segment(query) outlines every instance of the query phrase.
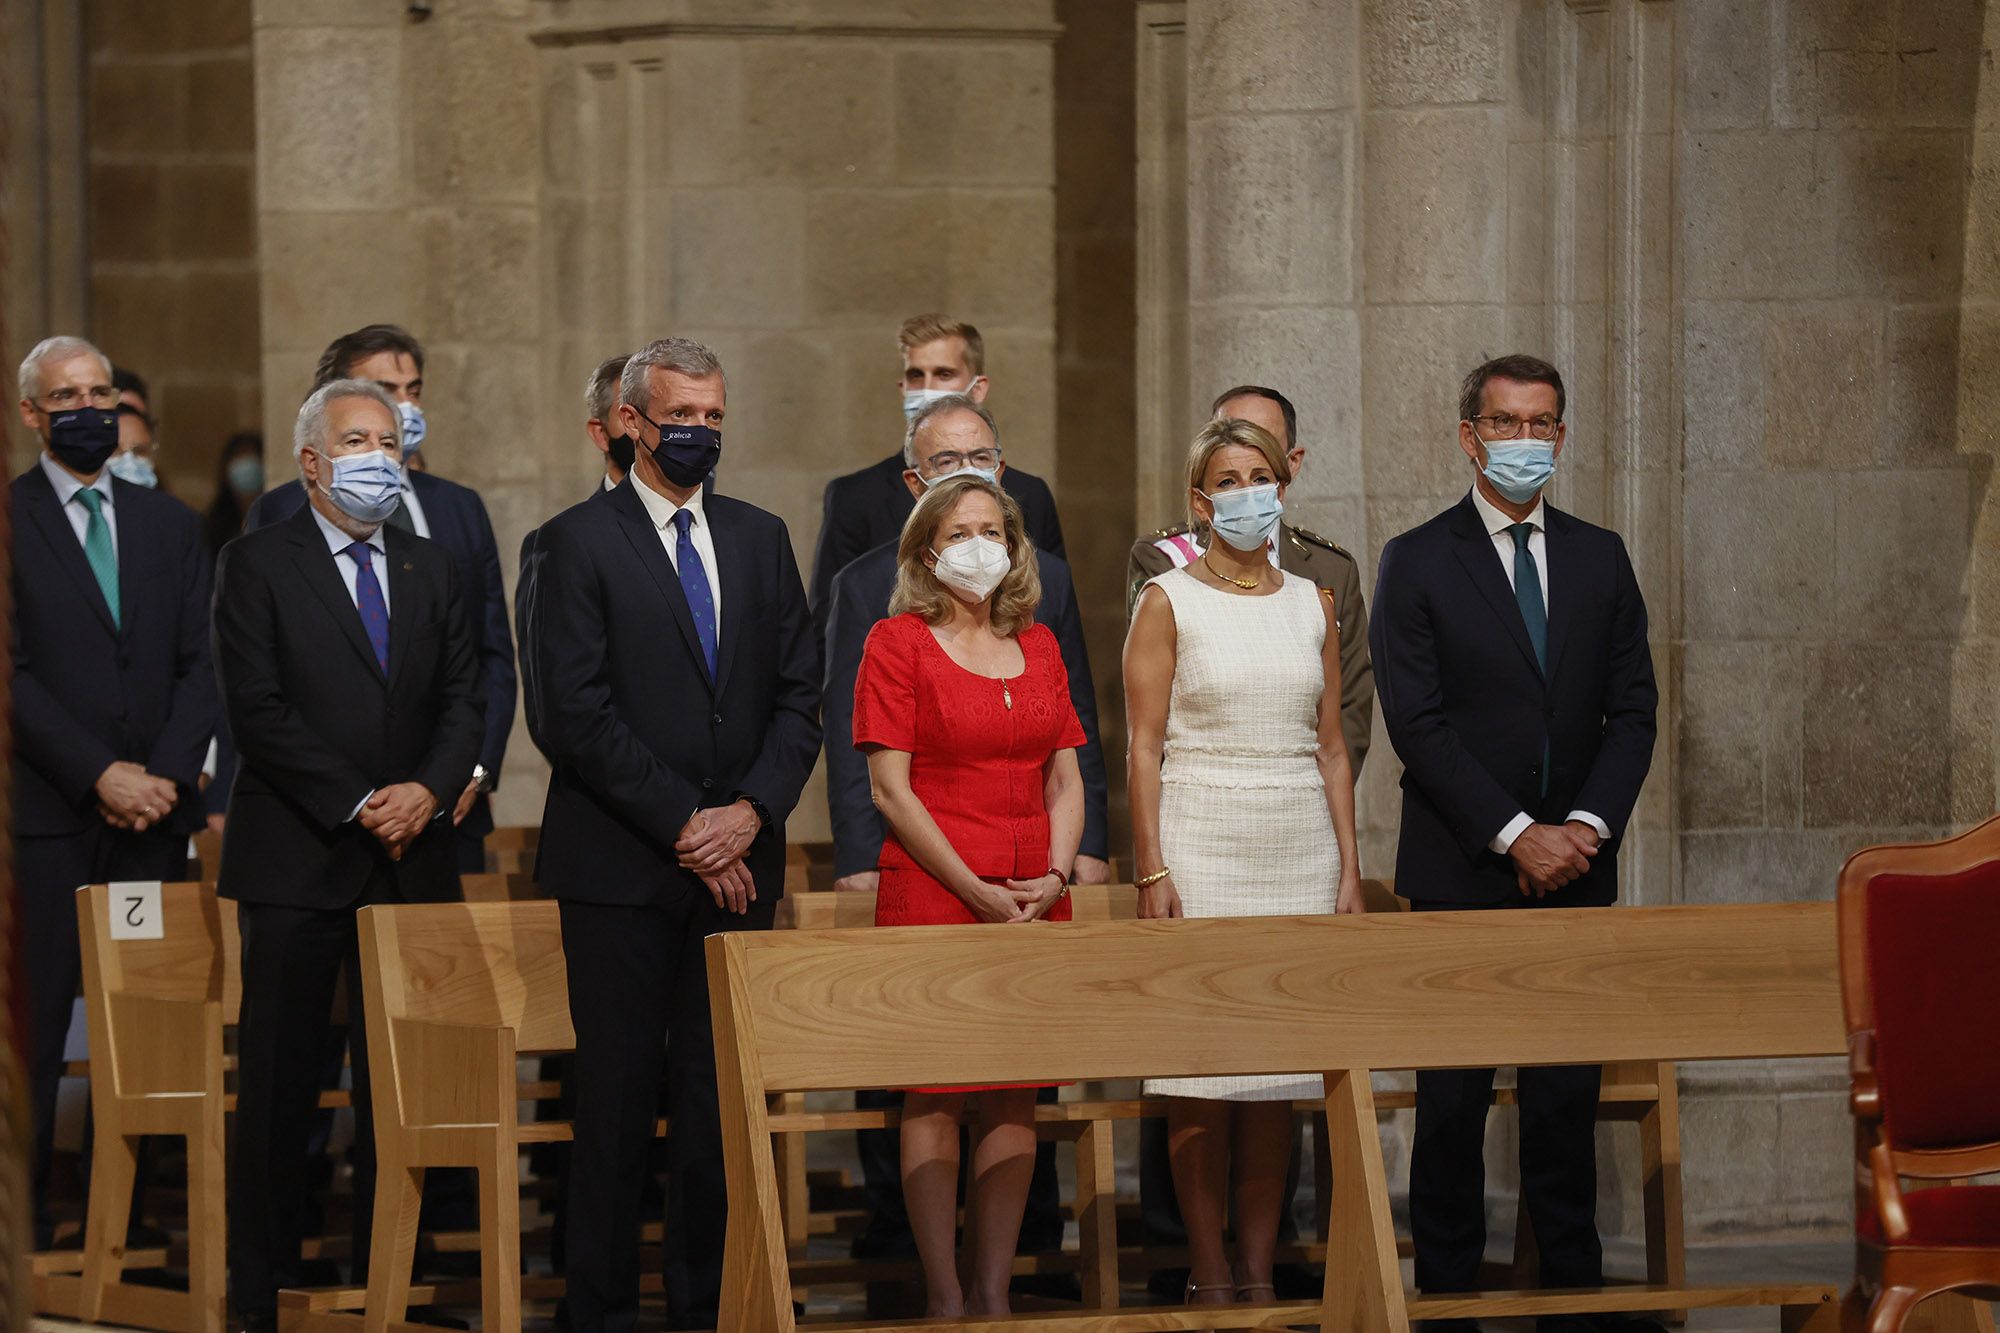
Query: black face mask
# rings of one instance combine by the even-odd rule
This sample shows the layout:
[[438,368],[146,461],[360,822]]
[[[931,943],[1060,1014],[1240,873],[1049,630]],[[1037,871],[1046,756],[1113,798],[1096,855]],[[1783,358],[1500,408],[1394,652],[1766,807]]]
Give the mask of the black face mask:
[[648,451],[665,477],[675,486],[686,488],[697,486],[714,470],[721,454],[721,439],[719,431],[704,425],[659,424],[643,417],[660,432],[659,442]]
[[118,447],[118,422],[115,410],[90,407],[49,413],[49,449],[57,461],[75,473],[87,475],[99,472]]
[[632,469],[635,459],[635,442],[632,436],[621,434],[608,437],[608,459],[621,473],[628,472]]

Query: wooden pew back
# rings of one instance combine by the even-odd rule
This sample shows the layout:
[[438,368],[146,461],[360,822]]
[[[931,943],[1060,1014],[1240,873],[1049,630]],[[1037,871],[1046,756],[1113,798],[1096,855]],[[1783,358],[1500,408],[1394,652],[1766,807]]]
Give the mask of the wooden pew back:
[[[213,884],[182,882],[160,886],[161,938],[117,939],[112,935],[112,914],[131,910],[110,884],[91,885],[77,892],[77,903],[87,1005],[114,998],[221,1004],[223,1024],[235,1024],[241,1005],[240,944],[235,904],[217,898]],[[109,1057],[127,1054],[120,1049],[100,1050],[93,1046],[93,1066]]]
[[743,1029],[760,1091],[1126,1077],[1273,1073],[1334,1068],[1450,1068],[1463,1066],[1822,1055],[1842,1050],[1835,933],[1829,904],[1780,904],[1734,907],[1407,914],[1040,925],[999,930],[983,926],[720,935],[709,940],[718,1014],[726,1006]]
[[520,1051],[572,1050],[575,1040],[570,1020],[558,905],[552,901],[405,905],[390,911],[366,909],[360,914],[365,950],[373,949],[385,1021],[409,1020],[481,1028],[510,1028]]

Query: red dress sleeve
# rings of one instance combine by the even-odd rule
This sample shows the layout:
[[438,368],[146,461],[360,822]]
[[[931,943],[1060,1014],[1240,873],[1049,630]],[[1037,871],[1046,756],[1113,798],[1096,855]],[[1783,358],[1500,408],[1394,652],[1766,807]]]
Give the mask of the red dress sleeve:
[[1043,650],[1048,662],[1055,693],[1060,702],[1059,737],[1053,749],[1080,749],[1086,744],[1087,738],[1075,708],[1069,684],[1066,664],[1061,654],[1060,643],[1051,628],[1038,624],[1030,632],[1039,634],[1044,640]]
[[852,736],[856,748],[872,745],[907,752],[915,750],[918,665],[906,617],[891,617],[878,622],[869,632],[856,678]]

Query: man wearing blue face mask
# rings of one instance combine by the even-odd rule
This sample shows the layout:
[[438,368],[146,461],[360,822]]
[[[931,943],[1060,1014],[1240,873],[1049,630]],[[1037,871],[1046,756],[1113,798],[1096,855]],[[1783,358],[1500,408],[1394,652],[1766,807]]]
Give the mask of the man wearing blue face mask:
[[338,979],[346,972],[355,1105],[354,1268],[359,1282],[367,1267],[373,1160],[355,909],[374,903],[449,901],[459,897],[456,845],[449,815],[481,743],[483,694],[465,597],[448,551],[385,523],[400,491],[399,424],[393,401],[371,381],[334,380],[306,399],[295,425],[294,448],[310,499],[293,517],[237,538],[221,553],[213,618],[216,666],[240,764],[230,795],[218,890],[240,904],[243,994],[229,1218],[231,1302],[251,1329],[274,1326],[276,1290],[301,1284],[300,1232],[307,1199],[308,1142],[321,1080],[321,1042]]
[[[452,554],[469,606],[484,686],[486,728],[480,753],[449,813],[459,830],[459,866],[463,874],[484,871],[484,840],[494,827],[489,794],[497,788],[516,705],[516,666],[498,547],[488,513],[478,492],[431,473],[421,459],[428,428],[423,408],[425,351],[412,333],[394,324],[373,324],[339,336],[326,347],[315,370],[314,390],[337,379],[356,378],[376,383],[394,403],[403,436],[404,463],[399,476],[399,501],[385,520],[388,525],[437,541]],[[245,520],[246,532],[291,516],[305,503],[305,492],[299,486],[278,486],[261,495]]]
[[64,1046],[81,967],[74,893],[78,885],[117,880],[178,880],[185,877],[187,837],[205,823],[196,789],[218,710],[207,630],[211,567],[197,517],[179,502],[114,477],[107,465],[118,446],[117,393],[106,358],[82,338],[56,337],[36,345],[19,367],[20,417],[43,443],[42,457],[11,482],[12,630],[11,826],[21,949],[27,968],[33,1054],[35,1224],[39,1249],[52,1239],[46,1192]]
[[[1457,444],[1474,471],[1471,492],[1451,509],[1390,541],[1382,552],[1370,644],[1388,736],[1405,767],[1396,887],[1419,910],[1605,906],[1617,897],[1617,851],[1651,761],[1657,700],[1643,597],[1621,538],[1548,505],[1543,495],[1564,451],[1565,390],[1557,369],[1536,357],[1512,354],[1476,367],[1461,386]],[[1592,1288],[1602,1284],[1602,1250],[1595,1223],[1595,1127],[1601,1070],[1580,1066],[1521,1069],[1519,1079],[1523,1200],[1536,1234],[1544,1287]],[[1417,1284],[1428,1295],[1475,1287],[1485,1242],[1482,1147],[1493,1069],[1419,1072],[1410,1190]],[[1578,1315],[1560,1322],[1564,1329],[1630,1328],[1634,1322],[1614,1316]]]
[[[906,462],[900,451],[864,469],[831,480],[824,489],[822,525],[815,551],[809,587],[815,637],[824,651],[833,580],[850,561],[898,537],[915,503],[904,479]],[[898,337],[902,360],[898,389],[906,422],[928,403],[946,395],[961,395],[984,404],[992,383],[984,371],[985,353],[982,335],[973,324],[941,314],[921,314],[904,321]],[[1065,548],[1053,497],[1046,481],[1015,468],[1006,468],[1000,483],[1022,508],[1026,529],[1038,550],[1063,556]]]

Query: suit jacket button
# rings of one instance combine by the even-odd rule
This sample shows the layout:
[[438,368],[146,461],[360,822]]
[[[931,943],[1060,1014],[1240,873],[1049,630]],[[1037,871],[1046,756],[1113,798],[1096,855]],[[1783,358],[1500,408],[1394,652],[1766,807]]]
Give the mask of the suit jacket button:
[[716,725],[720,725],[723,721],[723,716],[718,713],[713,715],[713,721]]
[[712,779],[704,778],[701,782],[701,787],[705,790],[711,789],[713,785]]

